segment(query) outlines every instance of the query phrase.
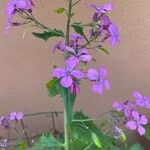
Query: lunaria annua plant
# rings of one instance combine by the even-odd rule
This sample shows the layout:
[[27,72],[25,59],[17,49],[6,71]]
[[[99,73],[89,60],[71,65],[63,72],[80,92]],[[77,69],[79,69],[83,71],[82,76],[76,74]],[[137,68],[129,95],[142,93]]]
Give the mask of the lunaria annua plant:
[[[106,112],[95,118],[89,118],[81,112],[73,112],[73,107],[77,96],[80,92],[80,85],[82,80],[84,80],[92,82],[92,91],[100,96],[105,90],[109,90],[111,86],[110,82],[107,77],[108,71],[101,63],[98,68],[89,68],[87,66],[90,62],[95,60],[90,53],[91,51],[109,53],[109,51],[104,46],[107,41],[111,48],[119,43],[119,30],[117,25],[112,21],[108,15],[108,13],[112,11],[113,7],[112,3],[108,3],[99,5],[89,3],[85,3],[85,8],[94,10],[91,19],[88,23],[76,22],[71,21],[75,14],[74,9],[82,0],[67,0],[67,4],[66,8],[62,7],[58,8],[53,12],[60,14],[67,14],[66,32],[61,29],[53,29],[46,26],[36,19],[32,12],[37,6],[30,0],[10,0],[7,4],[6,9],[7,21],[5,31],[6,35],[12,26],[19,26],[28,25],[29,28],[34,27],[40,28],[43,32],[39,33],[33,32],[32,34],[36,37],[46,41],[51,38],[54,37],[62,38],[54,47],[53,51],[54,55],[57,51],[61,53],[64,60],[64,67],[58,67],[55,63],[52,73],[52,79],[46,83],[49,96],[52,97],[57,95],[61,96],[64,107],[64,135],[61,139],[57,139],[51,134],[45,134],[41,136],[33,146],[33,149],[42,150],[46,149],[57,150],[96,150],[100,149],[117,150],[122,149],[140,150],[144,149],[139,144],[135,144],[131,146],[128,146],[126,141],[127,139],[123,129],[123,126],[131,130],[137,130],[140,136],[144,135],[146,132],[145,125],[149,124],[147,117],[139,112],[137,108],[143,107],[150,110],[150,99],[136,91],[133,93],[134,101],[128,100],[124,102],[114,102],[113,106],[114,110]],[[11,128],[16,128],[12,125],[12,121],[20,121],[24,115],[21,113],[14,112],[9,115],[1,118],[1,125],[4,129]],[[20,16],[22,21],[16,22],[12,21],[16,16]],[[94,124],[98,119],[99,121],[98,125]],[[71,33],[71,28],[73,28],[75,32]]]

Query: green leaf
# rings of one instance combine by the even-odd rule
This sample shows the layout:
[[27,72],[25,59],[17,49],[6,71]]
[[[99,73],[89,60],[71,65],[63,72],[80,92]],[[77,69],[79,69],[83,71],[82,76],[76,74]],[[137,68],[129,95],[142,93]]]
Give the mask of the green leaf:
[[90,44],[87,38],[84,33],[83,26],[82,27],[81,23],[75,23],[71,25],[74,29],[75,31],[76,32],[84,37],[86,41]]
[[137,143],[132,145],[128,147],[127,147],[124,149],[122,150],[144,150],[141,146],[141,145]]
[[[115,145],[115,138],[111,137],[110,136],[105,134],[95,125],[93,121],[83,121],[89,119],[89,118],[80,111],[81,112],[76,112],[73,116],[73,120],[74,120],[71,125],[71,130],[72,136],[75,141],[78,140],[79,140],[86,146],[90,145],[93,140],[91,134],[94,133],[99,139],[102,145],[103,149],[105,149],[118,150],[118,149]],[[91,149],[95,150],[96,149],[92,148]],[[93,146],[96,144],[92,145]],[[89,150],[90,150],[90,148],[88,149]],[[81,121],[78,121],[79,120]]]
[[17,150],[26,150],[28,147],[27,141],[21,141],[18,143],[17,144],[15,148]]
[[62,144],[51,134],[43,134],[38,140],[35,144],[34,146],[34,150],[61,150]]
[[102,144],[101,141],[98,136],[94,133],[92,133],[92,137],[93,141],[97,147],[101,149],[102,148]]
[[145,126],[146,134],[145,133],[145,138],[150,141],[150,124],[149,124]]
[[100,51],[101,49],[104,53],[109,54],[109,51],[105,48],[100,47]]
[[59,80],[55,78],[49,81],[48,82],[46,85],[47,87],[48,95],[51,97],[55,96],[59,94],[60,88]]
[[55,30],[45,31],[42,33],[38,33],[34,32],[32,33],[35,37],[40,38],[46,41],[50,38],[53,37],[65,37],[64,33],[63,32],[63,31],[55,29],[53,29]]
[[63,13],[65,10],[65,8],[61,7],[56,10],[54,11],[57,12],[59,14]]

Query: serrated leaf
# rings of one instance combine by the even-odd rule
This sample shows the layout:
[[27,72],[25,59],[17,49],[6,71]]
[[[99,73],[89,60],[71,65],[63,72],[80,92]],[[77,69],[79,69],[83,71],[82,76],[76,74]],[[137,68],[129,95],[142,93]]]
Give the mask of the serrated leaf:
[[59,14],[63,13],[65,10],[65,8],[61,7],[56,10],[54,11],[57,12]]
[[83,26],[82,27],[81,23],[75,23],[71,25],[74,29],[76,33],[77,33],[83,36],[88,43],[90,44],[86,36],[85,37]]
[[150,124],[149,124],[145,126],[146,134],[145,133],[145,138],[150,141]]
[[43,134],[38,140],[35,144],[34,146],[34,150],[61,150],[62,144],[51,134]]
[[42,33],[38,33],[34,32],[32,33],[35,37],[40,38],[46,41],[50,38],[53,37],[65,37],[64,33],[63,32],[63,31],[55,29],[53,29],[55,30],[45,31]]
[[102,145],[101,141],[98,136],[94,133],[92,133],[92,138],[94,143],[97,147],[101,149],[102,147]]
[[48,94],[50,97],[57,96],[55,95],[59,94],[60,87],[59,82],[59,80],[55,78],[49,81],[48,82],[46,85],[47,87]]
[[[82,121],[84,122],[80,121],[79,122],[77,121],[73,121],[73,123],[71,125],[71,132],[74,139],[75,140],[79,140],[83,143],[85,144],[83,145],[87,145],[91,144],[91,141],[93,141],[91,135],[91,133],[93,133],[97,135],[101,141],[103,148],[104,149],[110,149],[111,147],[111,150],[118,150],[118,149],[115,145],[115,138],[109,136],[105,134],[103,134],[103,132],[95,125],[93,121]],[[81,112],[77,112],[73,115],[73,119],[76,120],[85,120],[89,119],[88,117]],[[90,150],[90,149],[91,148],[87,149]],[[92,149],[94,150],[94,148]]]

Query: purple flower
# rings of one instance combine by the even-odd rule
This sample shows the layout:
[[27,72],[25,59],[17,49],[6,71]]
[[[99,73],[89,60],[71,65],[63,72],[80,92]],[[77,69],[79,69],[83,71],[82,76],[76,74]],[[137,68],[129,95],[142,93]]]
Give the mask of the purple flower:
[[96,13],[100,14],[98,13],[102,14],[112,10],[112,3],[108,3],[100,6],[95,6],[97,5],[93,4],[90,6],[93,7],[96,11]]
[[144,96],[142,96],[142,94],[136,91],[134,92],[133,93],[134,98],[136,98],[136,104],[140,107],[144,107],[150,109],[150,99],[148,97]]
[[9,117],[8,116],[6,117],[1,117],[0,120],[0,126],[1,126],[5,129],[10,129],[11,127],[11,121]]
[[7,4],[5,14],[6,12],[7,18],[7,25],[6,23],[5,33],[7,34],[8,31],[11,26],[12,22],[12,16],[19,10],[22,12],[26,10],[31,11],[32,7],[33,6],[34,6],[33,2],[30,0],[9,0],[9,2]]
[[73,81],[73,83],[69,88],[72,94],[75,95],[79,94],[80,90],[80,88],[77,82],[75,81]]
[[23,113],[21,112],[13,112],[11,113],[10,113],[9,117],[11,121],[17,121],[22,120],[23,116]]
[[55,68],[53,72],[53,77],[57,77],[56,78],[60,79],[60,82],[63,87],[68,88],[72,86],[74,80],[73,79],[73,78],[81,80],[84,76],[84,75],[82,71],[75,70],[74,67],[68,66],[67,65],[65,69],[59,68]]
[[100,67],[99,71],[97,71],[94,69],[89,69],[87,74],[87,78],[88,76],[89,80],[94,81],[96,82],[94,83],[92,88],[93,92],[100,94],[102,94],[103,90],[103,86],[104,87],[108,90],[110,89],[110,82],[106,79],[105,79],[107,75],[107,71],[104,67]]
[[66,47],[66,51],[70,52],[71,56],[67,59],[66,63],[69,65],[73,66],[74,67],[78,65],[79,63],[79,61],[86,62],[92,61],[91,60],[92,58],[93,57],[87,54],[87,49],[85,48],[81,49],[77,51],[76,52],[73,48],[69,47]]
[[126,127],[132,130],[137,130],[140,135],[141,136],[145,134],[145,128],[141,125],[145,125],[149,122],[148,121],[145,115],[141,115],[137,112],[136,111],[132,111],[132,114],[133,120],[131,120],[126,123]]
[[126,101],[122,103],[114,102],[113,104],[113,108],[118,111],[121,112],[123,112],[125,117],[126,117],[126,120],[129,120],[131,116],[132,112],[132,111],[136,109],[136,104],[134,103],[130,100],[126,100]]
[[54,53],[57,49],[63,52],[64,50],[65,52],[65,44],[64,43],[60,41],[60,42],[57,43],[54,48],[53,51]]
[[1,148],[3,149],[1,150],[6,150],[2,148],[6,148],[8,147],[8,140],[6,139],[2,139],[4,138],[0,139],[0,148]]
[[111,46],[113,46],[117,43],[119,42],[119,33],[117,25],[113,24],[110,24],[108,28],[109,33],[109,37]]
[[83,44],[81,43],[83,42],[85,38],[83,36],[76,34],[71,34],[70,37],[69,46],[75,49],[77,49],[80,45],[80,48]]

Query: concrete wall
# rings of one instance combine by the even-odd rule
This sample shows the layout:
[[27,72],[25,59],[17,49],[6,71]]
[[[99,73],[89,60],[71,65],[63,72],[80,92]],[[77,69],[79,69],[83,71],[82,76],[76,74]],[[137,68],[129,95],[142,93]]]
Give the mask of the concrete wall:
[[[114,9],[111,15],[112,19],[119,25],[121,40],[120,45],[111,50],[110,56],[102,53],[101,55],[95,54],[94,58],[97,59],[97,63],[93,63],[89,66],[97,67],[101,64],[105,65],[109,72],[109,78],[113,87],[109,92],[105,92],[101,97],[91,92],[91,85],[83,81],[81,93],[78,98],[76,109],[82,109],[91,116],[97,115],[110,109],[113,101],[117,100],[121,101],[131,97],[131,93],[135,90],[139,90],[144,94],[150,96],[150,82],[149,78],[150,70],[150,11],[150,0],[110,0],[114,5]],[[22,37],[25,27],[15,28],[11,29],[7,37],[4,34],[4,28],[6,20],[4,13],[4,7],[6,3],[6,0],[0,1],[0,34],[1,32],[0,41],[0,115],[8,113],[12,111],[20,111],[27,113],[42,111],[46,111],[63,110],[58,96],[55,101],[51,101],[47,94],[45,83],[51,78],[52,62],[53,57],[52,52],[56,39],[49,40],[48,42],[44,42],[38,39],[34,38],[31,34],[32,31],[39,31],[34,28],[27,32],[25,37],[23,40]],[[36,7],[33,12],[34,12],[35,16],[45,24],[53,28],[56,27],[61,28],[65,28],[65,16],[53,13],[54,10],[60,6],[64,6],[64,0],[51,1],[43,0],[35,0]],[[109,2],[105,0],[85,0],[75,8],[76,14],[73,20],[88,22],[91,17],[92,9],[91,10],[85,6],[85,2],[98,3]],[[43,126],[45,130],[49,128],[48,125],[44,124],[44,120],[38,118],[30,123],[28,122],[33,132],[41,131]],[[59,53],[55,58],[57,65],[61,65],[63,61]],[[136,138],[135,134],[131,135],[132,139]]]

